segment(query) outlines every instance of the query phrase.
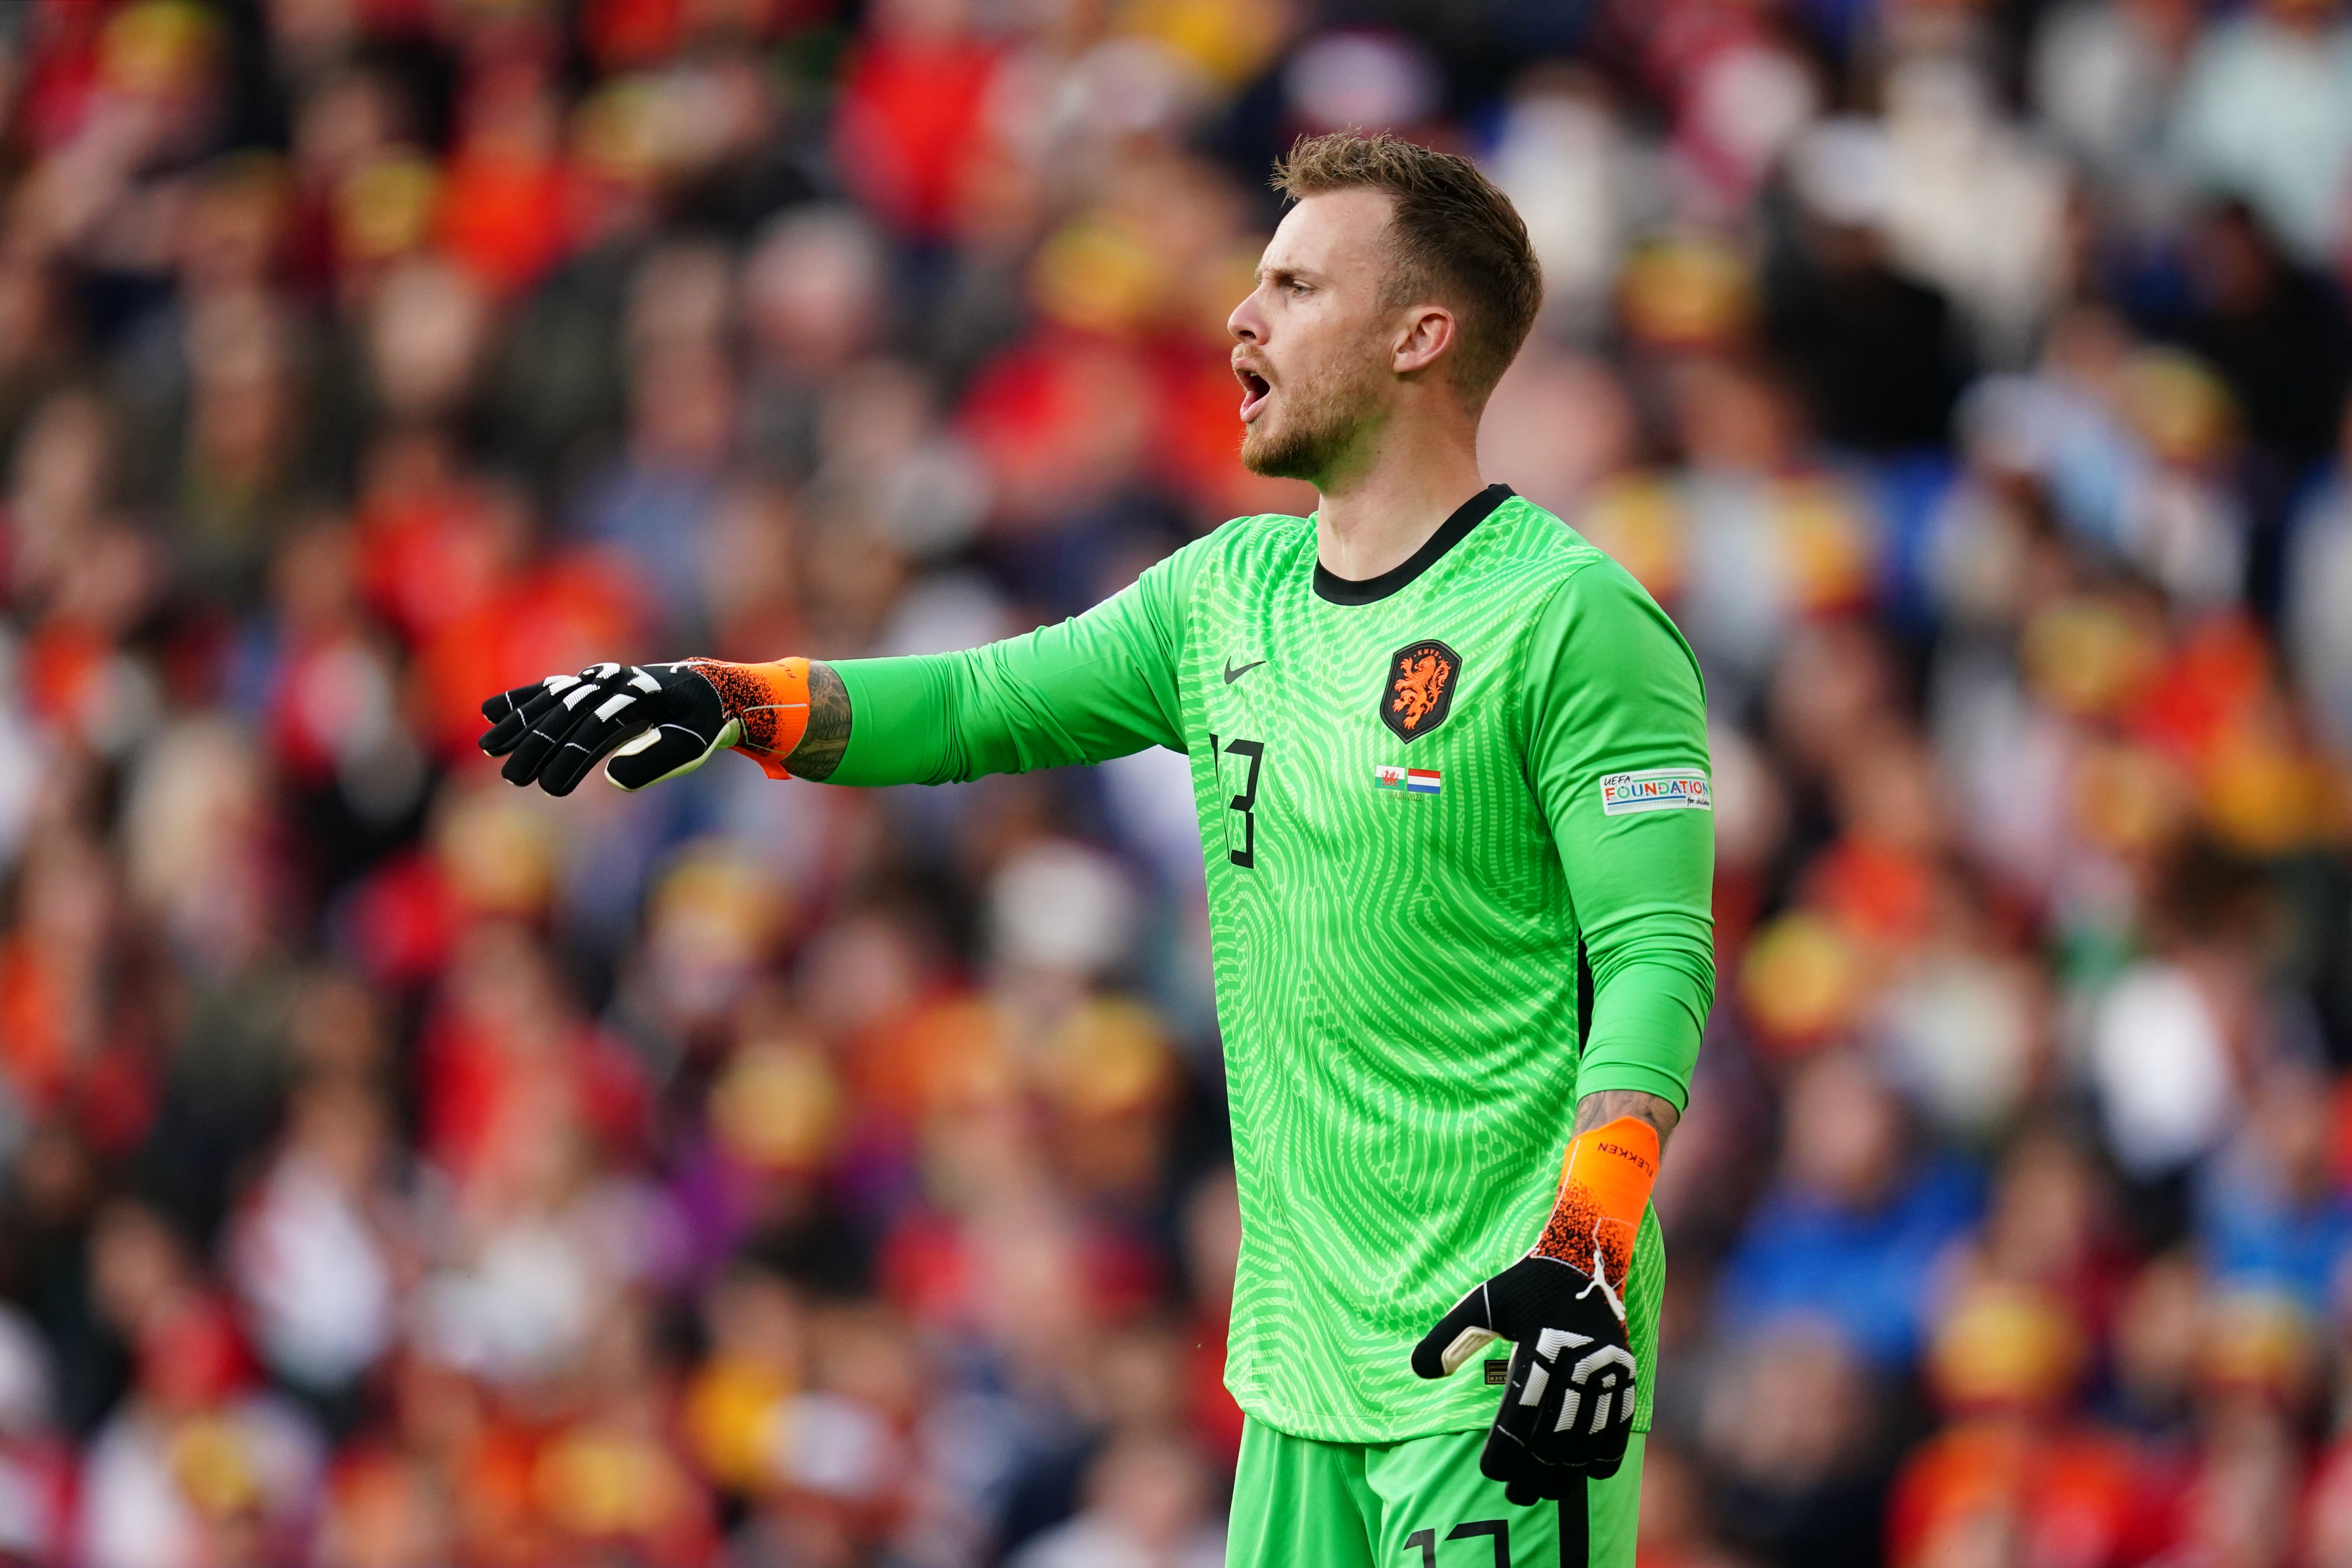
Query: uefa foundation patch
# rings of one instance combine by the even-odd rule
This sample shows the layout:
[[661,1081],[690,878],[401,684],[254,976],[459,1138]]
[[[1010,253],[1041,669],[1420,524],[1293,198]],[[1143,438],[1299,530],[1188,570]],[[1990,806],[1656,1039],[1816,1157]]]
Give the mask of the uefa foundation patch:
[[1415,795],[1435,795],[1441,792],[1442,777],[1440,771],[1432,769],[1410,769],[1401,766],[1377,765],[1374,770],[1376,789]]
[[1711,789],[1704,773],[1685,770],[1656,770],[1607,774],[1601,781],[1602,807],[1606,816],[1664,810],[1693,809],[1711,811]]

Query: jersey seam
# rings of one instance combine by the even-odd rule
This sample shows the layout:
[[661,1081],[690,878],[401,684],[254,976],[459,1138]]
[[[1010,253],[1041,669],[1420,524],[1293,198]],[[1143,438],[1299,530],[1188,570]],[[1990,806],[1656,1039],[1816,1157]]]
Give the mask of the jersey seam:
[[1193,642],[1192,625],[1198,596],[1196,590],[1202,570],[1198,566],[1190,573],[1183,585],[1183,597],[1172,629],[1174,644],[1170,662],[1171,681],[1168,693],[1172,710],[1163,714],[1169,728],[1186,755],[1190,755],[1190,742],[1184,720],[1183,675]]
[[1571,560],[1561,572],[1558,580],[1545,592],[1535,614],[1527,618],[1519,657],[1514,660],[1517,687],[1513,709],[1517,716],[1522,779],[1535,801],[1547,835],[1556,831],[1544,806],[1534,775],[1533,742],[1535,725],[1531,709],[1533,688],[1531,660],[1525,657],[1542,625],[1569,584],[1595,563],[1591,558]]
[[[1203,581],[1213,573],[1230,573],[1242,545],[1231,542],[1212,552],[1204,551],[1204,557],[1185,585],[1180,614],[1179,642],[1174,659],[1176,712],[1172,727],[1182,744],[1182,754],[1191,757],[1192,736],[1187,726],[1184,692],[1191,649],[1198,643],[1198,623],[1205,612],[1208,595],[1202,591]],[[1196,542],[1205,547],[1223,533],[1234,532],[1239,541],[1253,543],[1266,534],[1286,531],[1279,525],[1306,523],[1309,521],[1293,514],[1264,513],[1233,519]],[[1295,548],[1295,542],[1282,540],[1280,544]]]
[[[1594,563],[1592,557],[1570,560],[1557,581],[1545,594],[1537,614],[1528,617],[1519,655],[1514,661],[1520,688],[1516,709],[1521,731],[1519,751],[1522,780],[1547,837],[1552,841],[1557,854],[1557,825],[1553,822],[1536,778],[1533,742],[1535,725],[1531,707],[1533,670],[1529,654],[1536,637],[1566,588]],[[1570,930],[1574,931],[1579,963],[1576,1036],[1571,1047],[1579,1061],[1573,1095],[1580,1099],[1584,1091],[1581,1059],[1588,1035],[1586,1016],[1593,1000],[1585,988],[1588,971],[1583,962],[1582,927],[1576,907],[1574,887],[1568,881],[1563,866],[1562,885]]]

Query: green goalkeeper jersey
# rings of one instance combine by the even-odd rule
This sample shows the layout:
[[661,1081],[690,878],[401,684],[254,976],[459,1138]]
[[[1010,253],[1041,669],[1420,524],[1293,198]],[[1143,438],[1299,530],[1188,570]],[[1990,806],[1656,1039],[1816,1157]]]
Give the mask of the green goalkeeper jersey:
[[[1466,1289],[1528,1250],[1547,1218],[1578,1098],[1602,1089],[1645,1090],[1682,1106],[1713,987],[1711,798],[1701,680],[1687,645],[1639,584],[1558,519],[1496,485],[1460,508],[1409,562],[1374,580],[1344,581],[1319,566],[1315,521],[1276,514],[1235,520],[1150,568],[1134,585],[1074,619],[962,654],[838,662],[854,718],[836,784],[933,783],[1115,757],[1160,744],[1190,757],[1203,851],[1243,1227],[1226,1373],[1249,1415],[1297,1436],[1373,1443],[1486,1425],[1497,1395],[1473,1372],[1423,1383],[1409,1366],[1410,1347]],[[1632,1343],[1645,1373],[1653,1364],[1664,1261],[1654,1218],[1644,1224],[1627,1289]]]

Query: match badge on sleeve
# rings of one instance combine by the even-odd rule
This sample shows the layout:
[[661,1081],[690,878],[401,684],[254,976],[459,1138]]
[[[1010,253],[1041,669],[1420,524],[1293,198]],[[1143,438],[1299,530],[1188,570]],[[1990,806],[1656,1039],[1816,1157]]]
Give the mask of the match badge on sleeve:
[[1711,790],[1706,774],[1688,770],[1655,770],[1606,774],[1600,783],[1604,816],[1613,816],[1664,810],[1711,810]]

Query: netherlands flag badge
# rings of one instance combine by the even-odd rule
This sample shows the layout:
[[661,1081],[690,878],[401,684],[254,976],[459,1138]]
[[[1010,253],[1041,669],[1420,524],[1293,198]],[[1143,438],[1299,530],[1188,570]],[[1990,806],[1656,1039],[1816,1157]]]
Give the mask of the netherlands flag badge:
[[1432,769],[1412,769],[1392,765],[1377,765],[1374,770],[1374,783],[1377,789],[1420,795],[1433,795],[1441,792],[1442,779],[1440,771]]

